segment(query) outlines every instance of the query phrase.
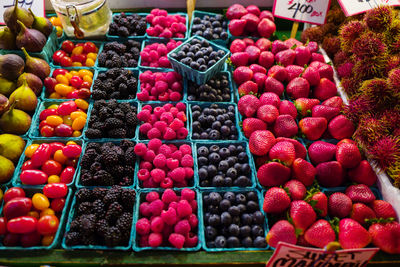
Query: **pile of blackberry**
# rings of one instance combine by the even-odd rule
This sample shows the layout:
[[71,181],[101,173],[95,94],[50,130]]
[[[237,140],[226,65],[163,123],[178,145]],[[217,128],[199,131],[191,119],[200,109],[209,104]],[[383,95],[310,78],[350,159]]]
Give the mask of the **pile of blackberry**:
[[123,12],[121,12],[120,15],[113,15],[113,21],[110,25],[108,34],[118,36],[124,37],[133,36],[144,36],[146,32],[147,25],[146,21],[146,17],[141,17],[140,15],[136,14],[127,15]]
[[110,42],[105,44],[102,51],[98,57],[98,63],[100,67],[112,68],[131,67],[137,67],[139,58],[141,45],[139,42],[133,40],[129,40],[123,43],[114,42]]
[[100,73],[99,74],[94,82],[91,96],[94,100],[107,99],[134,99],[136,95],[137,87],[137,79],[132,71],[124,69],[118,68],[114,68]]
[[66,234],[65,239],[66,245],[70,246],[81,245],[103,245],[111,247],[120,246],[127,246],[129,243],[131,227],[132,227],[132,213],[136,195],[135,191],[131,189],[124,189],[118,186],[114,186],[110,189],[100,188],[96,188],[92,190],[84,188],[76,192],[76,202],[75,209],[76,213],[74,218],[70,224],[70,229]]
[[223,193],[213,192],[203,195],[204,218],[206,246],[209,248],[224,248],[251,247],[264,248],[267,246],[265,238],[264,223],[264,216],[260,209],[258,202],[258,197],[256,192],[251,191],[249,192],[241,193],[227,192]]
[[231,90],[229,86],[229,80],[227,74],[217,74],[205,84],[199,85],[189,80],[188,87],[188,98],[187,96],[188,101],[199,101],[220,102],[231,102],[231,96],[230,94]]
[[193,105],[191,109],[192,109],[192,120],[193,118],[192,127],[192,138],[195,139],[228,140],[238,140],[238,130],[235,124],[236,123],[235,114],[235,108],[232,104],[225,108],[216,104],[212,104],[208,107],[203,108],[198,105]]
[[109,138],[133,138],[135,135],[136,125],[138,124],[137,113],[137,108],[129,103],[125,102],[120,103],[113,99],[108,101],[102,100],[95,101],[93,105],[87,130],[85,132],[86,137],[90,139]]
[[87,186],[111,186],[113,185],[128,186],[133,184],[133,179],[135,172],[136,155],[134,152],[134,142],[127,140],[122,140],[119,145],[110,142],[102,143],[88,143],[84,154],[80,163],[81,169],[80,180],[82,185]]
[[202,145],[198,145],[197,152],[198,168],[198,173],[201,187],[226,187],[237,186],[242,187],[251,186],[251,168],[249,164],[249,158],[244,147],[238,144],[224,145],[214,145],[208,146]]
[[198,17],[193,18],[192,35],[198,35],[203,37],[209,40],[219,39],[226,40],[228,39],[227,27],[228,23],[220,13],[215,16],[210,16],[206,15],[202,18]]

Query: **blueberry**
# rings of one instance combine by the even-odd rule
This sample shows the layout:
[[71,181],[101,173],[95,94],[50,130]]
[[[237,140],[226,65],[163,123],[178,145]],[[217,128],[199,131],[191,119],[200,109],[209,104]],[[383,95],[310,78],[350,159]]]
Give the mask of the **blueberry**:
[[220,231],[220,233],[224,236],[228,236],[229,234],[229,230],[227,226],[224,226]]
[[241,221],[242,225],[251,225],[252,223],[252,219],[251,215],[250,215],[247,213],[243,213],[241,216]]
[[192,114],[193,119],[197,119],[201,114],[200,111],[196,110],[197,111],[193,111]]
[[234,200],[235,202],[235,194],[232,192],[226,192],[223,196],[223,198],[229,200],[231,203],[231,205]]
[[220,162],[221,160],[221,158],[219,154],[215,152],[211,153],[208,157],[209,161],[214,164],[216,164]]
[[211,59],[215,59],[218,55],[219,54],[215,51],[212,51],[209,56]]
[[221,223],[221,219],[219,215],[215,214],[211,214],[209,220],[208,219],[208,224],[211,226],[215,226],[215,227],[220,225]]
[[229,200],[225,199],[224,199],[220,202],[219,207],[221,211],[227,211],[231,206],[231,204]]
[[227,127],[232,127],[233,126],[233,122],[230,120],[224,120],[224,125],[229,126]]
[[216,130],[212,130],[210,133],[210,139],[215,140],[221,139],[220,138],[220,132]]
[[250,174],[251,170],[250,165],[247,163],[245,163],[241,165],[240,172],[243,174]]
[[218,52],[218,56],[222,57],[225,56],[225,51],[221,50],[216,51]]
[[198,63],[193,61],[193,62],[190,63],[190,67],[196,70],[199,69],[199,64]]
[[213,205],[219,205],[219,204],[222,199],[221,195],[219,193],[215,192],[211,192],[210,194],[209,192],[209,197],[211,202],[209,202]]
[[217,170],[216,166],[212,165],[209,165],[207,168],[208,174],[211,178],[212,177],[216,175],[217,174]]
[[241,242],[244,247],[252,247],[253,245],[253,241],[251,237],[247,236],[248,237],[243,238]]
[[233,167],[236,163],[235,157],[229,157],[228,156],[227,161],[230,167]]
[[216,64],[217,61],[213,59],[212,59],[208,61],[207,66],[210,67],[211,67]]
[[204,72],[208,69],[206,65],[200,65],[199,70],[199,71]]
[[211,127],[213,128],[211,129],[220,130],[221,126],[221,122],[217,121],[216,121],[214,122],[213,122]]
[[253,223],[255,224],[262,225],[264,222],[264,216],[261,211],[256,211],[255,213],[254,211],[252,218],[253,216]]
[[215,122],[215,117],[211,115],[208,115],[207,118],[207,123],[210,125],[212,125],[213,122]]
[[195,17],[193,20],[194,25],[195,24],[197,24],[201,23],[201,19],[199,17]]
[[238,160],[241,162],[248,162],[248,156],[246,152],[240,152],[238,155]]
[[206,63],[204,59],[205,58],[199,58],[195,61],[200,65],[204,65]]
[[215,246],[218,248],[225,248],[227,244],[226,245],[226,240],[224,236],[217,236],[215,240]]
[[241,223],[240,216],[233,216],[232,219],[232,223],[238,225],[242,224]]
[[241,168],[242,164],[238,163],[235,163],[233,167],[237,170],[241,170]]
[[202,132],[200,135],[200,139],[208,139],[209,136],[207,132]]
[[261,248],[265,248],[267,246],[266,239],[262,236],[257,236],[254,240],[253,244],[254,244],[255,247]]
[[210,153],[218,153],[220,148],[218,145],[211,145],[209,148]]
[[241,237],[245,237],[250,236],[251,232],[251,227],[247,225],[240,227],[240,235]]
[[221,215],[221,223],[226,226],[229,226],[232,222],[232,216],[227,212],[223,212]]
[[251,200],[252,201],[248,201],[246,206],[248,211],[251,212],[252,212],[256,211],[259,207],[259,206],[256,202]]
[[230,135],[231,131],[231,130],[228,126],[224,125],[220,128],[222,129],[220,130],[222,135],[225,136],[225,137]]
[[240,187],[245,187],[250,185],[251,183],[249,178],[245,176],[240,176],[234,181],[238,184],[235,184]]
[[221,23],[219,21],[216,21],[212,22],[212,27],[216,28],[217,27],[221,27]]
[[220,187],[224,186],[224,180],[223,176],[219,175],[215,176],[214,176],[212,180],[212,185],[216,187]]
[[240,204],[236,206],[239,208],[240,213],[243,213],[247,211],[247,209],[245,205],[244,204]]
[[219,35],[217,33],[213,33],[212,35],[212,39],[218,39],[219,37]]
[[236,193],[235,201],[236,199],[236,204],[245,204],[247,199],[246,200],[246,196],[244,194],[240,193],[238,193],[237,195]]
[[[230,235],[235,236],[239,236],[240,230],[239,226],[236,224],[231,224],[228,229],[230,234]],[[234,216],[233,220],[235,218]]]
[[179,59],[179,55],[178,57],[177,53],[171,53],[171,57],[175,59]]
[[217,230],[213,227],[211,226],[207,226],[205,230],[205,236],[207,240],[214,240],[217,234]]
[[211,214],[217,214],[219,213],[218,206],[216,205],[210,205],[209,204],[208,209]]
[[234,236],[230,236],[229,238],[228,236],[227,243],[227,247],[230,248],[235,248],[240,246],[240,242],[238,238]]
[[234,179],[237,177],[237,170],[234,168],[229,168],[227,171],[226,175],[231,178]]
[[198,163],[200,167],[206,165],[208,165],[208,159],[205,157],[202,156],[198,158]]
[[228,148],[224,147],[219,150],[219,155],[220,155],[222,159],[224,159],[230,156],[230,152]]
[[207,206],[211,204],[211,200],[209,195],[204,195],[203,198],[203,203],[206,207]]
[[218,169],[219,170],[224,172],[228,170],[229,166],[228,162],[225,160],[223,160],[219,162]]
[[198,172],[199,178],[201,180],[203,180],[207,179],[208,175],[207,169],[203,167],[201,168],[200,168]]
[[180,59],[184,58],[185,56],[186,58],[186,53],[184,51],[180,51],[177,53],[177,57]]
[[231,187],[233,185],[233,181],[231,177],[225,177],[224,182],[224,186],[227,187]]
[[200,181],[200,186],[203,187],[209,187],[210,185],[209,181],[207,180],[204,180]]
[[192,134],[192,138],[195,139],[200,139],[200,134],[196,132]]
[[236,206],[231,206],[228,210],[228,211],[232,216],[236,216],[240,215],[240,209]]
[[206,146],[202,146],[198,148],[197,152],[199,156],[202,156],[207,157],[209,155],[209,151],[207,147]]
[[215,242],[213,241],[208,241],[206,244],[207,247],[210,248],[215,248],[216,246],[215,247]]
[[245,151],[245,148],[243,146],[239,145],[237,148],[237,152],[240,153]]
[[259,236],[263,236],[264,235],[264,231],[262,227],[258,225],[253,225],[251,229],[253,237]]

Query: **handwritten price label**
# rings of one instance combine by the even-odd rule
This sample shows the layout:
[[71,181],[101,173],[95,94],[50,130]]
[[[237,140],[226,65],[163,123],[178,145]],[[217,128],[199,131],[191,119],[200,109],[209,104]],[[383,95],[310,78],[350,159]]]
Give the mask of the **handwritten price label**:
[[273,12],[274,16],[294,21],[303,22],[314,24],[324,24],[326,19],[326,15],[330,5],[330,0],[274,0]]
[[18,1],[18,6],[27,9],[31,8],[31,9],[35,15],[40,16],[45,16],[45,5],[44,1],[46,0],[0,0],[0,24],[4,24],[3,15],[4,11],[10,6],[14,6],[15,2],[16,1]]
[[352,16],[358,14],[363,13],[369,10],[377,7],[383,5],[400,6],[400,0],[338,0],[339,3],[342,8],[342,9],[346,16]]

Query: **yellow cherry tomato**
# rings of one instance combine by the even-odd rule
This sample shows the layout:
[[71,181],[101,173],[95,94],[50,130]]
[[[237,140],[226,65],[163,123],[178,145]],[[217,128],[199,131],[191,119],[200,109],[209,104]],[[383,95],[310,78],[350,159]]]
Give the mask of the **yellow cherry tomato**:
[[54,90],[62,96],[66,96],[66,95],[74,90],[74,88],[68,85],[62,84],[59,84],[55,85],[55,86]]
[[49,97],[51,99],[59,99],[63,97],[59,94],[60,93],[55,92],[54,92],[50,94]]
[[29,145],[25,150],[25,153],[24,153],[26,157],[31,158],[33,154],[39,146],[39,144],[33,144]]
[[63,34],[63,28],[59,26],[56,26],[56,33],[57,37],[61,37]]
[[55,115],[50,115],[52,116],[48,116],[45,121],[47,121],[45,122],[51,126],[56,127],[61,124],[63,123],[63,119],[59,116]]
[[75,111],[70,114],[72,120],[74,120],[79,117],[82,117],[87,118],[87,114],[81,111]]
[[63,116],[64,125],[65,124],[71,126],[73,122],[72,118],[69,116]]
[[94,62],[97,58],[97,53],[94,53],[92,52],[87,54],[87,58],[89,58],[93,60]]
[[74,131],[72,135],[74,137],[78,137],[82,135],[81,131]]
[[93,73],[90,71],[86,69],[83,69],[79,70],[79,76],[83,79],[84,76],[87,75],[89,75],[92,79],[93,77]]
[[35,209],[40,210],[42,210],[41,211],[46,209],[49,208],[50,204],[49,200],[48,199],[44,194],[40,193],[35,193],[32,198],[32,203]]
[[53,156],[54,160],[55,160],[61,164],[64,164],[67,160],[68,159],[62,152],[62,150],[57,150],[54,154]]
[[86,123],[86,118],[85,118],[81,116],[77,118],[73,121],[72,125],[72,129],[78,131],[78,130],[82,130],[84,127]]
[[87,82],[92,83],[92,81],[93,81],[91,76],[87,75],[86,74],[83,78],[83,81]]
[[70,73],[66,73],[65,76],[68,80],[68,81],[74,76]]
[[74,70],[71,70],[69,73],[73,76],[71,77],[75,76],[79,76],[79,75],[78,71]]
[[41,243],[44,246],[50,246],[53,242],[55,237],[54,233],[53,235],[47,235],[43,236]]
[[50,105],[47,109],[58,109],[58,106],[60,105],[54,104]]
[[42,217],[48,215],[55,215],[55,211],[50,208],[47,208],[43,210],[40,212],[40,217]]
[[85,110],[87,110],[89,105],[88,102],[82,99],[77,99],[73,102],[75,102],[78,108]]
[[65,144],[68,146],[69,145],[77,145],[77,143],[73,141],[69,141]]
[[36,211],[29,211],[27,214],[27,216],[30,216],[35,218],[38,219],[40,218],[39,213]]
[[70,54],[75,55],[79,55],[83,53],[83,46],[76,46],[72,51],[72,53]]
[[[60,181],[60,177],[57,175],[50,175],[48,178],[48,184],[57,183],[61,182]],[[59,151],[61,151],[60,149]]]
[[95,61],[93,59],[89,58],[87,60],[86,58],[85,65],[85,66],[89,67],[93,67],[95,65]]
[[77,67],[82,67],[83,66],[81,62],[72,62],[72,66]]
[[69,81],[67,77],[61,74],[58,74],[56,77],[56,81],[59,83],[67,85],[69,85]]
[[59,17],[53,16],[55,17],[51,17],[49,18],[50,22],[54,25],[52,26],[57,26],[62,27],[62,25],[61,21]]

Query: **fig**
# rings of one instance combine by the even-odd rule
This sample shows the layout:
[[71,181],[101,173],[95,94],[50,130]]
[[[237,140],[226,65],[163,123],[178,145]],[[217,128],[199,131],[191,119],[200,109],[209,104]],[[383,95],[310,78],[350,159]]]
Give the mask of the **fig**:
[[2,94],[0,94],[0,115],[2,114],[8,110],[10,105],[9,106],[9,101],[7,97]]
[[20,87],[23,83],[24,80],[26,80],[28,85],[32,90],[38,97],[41,93],[43,88],[43,83],[41,79],[39,77],[32,73],[24,73],[20,75],[17,81],[17,87]]
[[3,16],[4,21],[9,28],[15,33],[19,31],[19,26],[17,22],[18,20],[22,22],[26,27],[31,27],[34,21],[34,19],[31,13],[26,9],[19,7],[18,6],[18,0],[15,0],[15,5],[11,7],[9,7],[4,11]]
[[20,56],[13,54],[8,54],[4,55],[0,55],[0,76],[9,80],[15,81],[22,73],[24,69],[25,63],[24,65],[24,61]]
[[12,93],[9,98],[10,103],[13,104],[15,101],[15,108],[17,108],[27,112],[30,112],[35,110],[38,102],[36,95],[28,85],[26,78],[23,82],[23,84]]
[[15,109],[14,108],[17,101],[12,104],[11,105],[10,109],[3,114],[0,118],[0,128],[3,132],[12,134],[21,135],[25,134],[29,129],[32,121],[31,116],[25,112],[21,110]]
[[34,18],[34,21],[32,25],[32,28],[39,31],[45,35],[47,37],[51,34],[53,30],[53,26],[49,19],[42,17],[35,16],[35,15],[30,8],[29,10],[30,12]]
[[22,49],[26,58],[25,68],[25,72],[32,73],[39,77],[42,81],[43,80],[50,75],[50,67],[48,63],[44,60],[39,58],[33,57],[29,55],[24,47],[22,47]]
[[1,77],[0,78],[0,94],[2,94],[6,96],[7,98],[16,88],[16,83],[5,78]]
[[24,47],[27,51],[34,52],[41,52],[47,41],[46,36],[38,30],[32,29],[27,28],[22,22],[18,20],[17,22],[21,27],[21,29],[16,37],[16,44],[18,48],[20,48]]
[[15,34],[6,26],[0,28],[0,49],[12,50],[16,49],[15,38]]

